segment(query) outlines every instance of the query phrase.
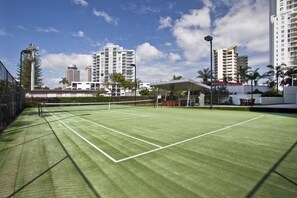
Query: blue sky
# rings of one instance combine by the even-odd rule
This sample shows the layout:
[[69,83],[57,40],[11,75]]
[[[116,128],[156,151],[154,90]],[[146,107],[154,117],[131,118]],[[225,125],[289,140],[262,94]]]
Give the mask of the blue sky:
[[76,64],[81,71],[88,65],[92,65],[92,53],[101,50],[104,45],[113,44],[119,45],[127,49],[134,49],[137,53],[137,77],[146,82],[156,82],[170,80],[173,75],[180,75],[187,79],[196,79],[197,71],[209,66],[209,44],[203,38],[209,34],[214,37],[213,44],[215,48],[223,48],[237,45],[239,49],[239,55],[248,55],[250,66],[264,70],[269,60],[269,0],[263,0],[133,0],[28,0],[24,1],[16,0],[0,0],[0,59],[14,76],[19,60],[20,52],[33,42],[38,48],[41,56],[44,84],[52,88],[59,86],[59,82],[64,75],[64,71],[71,64]]

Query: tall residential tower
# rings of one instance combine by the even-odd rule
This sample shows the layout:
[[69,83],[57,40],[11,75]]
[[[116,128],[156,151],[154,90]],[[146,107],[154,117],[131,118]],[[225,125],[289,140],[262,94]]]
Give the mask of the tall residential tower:
[[287,66],[291,66],[296,65],[297,53],[297,0],[270,0],[270,15],[271,19],[270,28],[270,61],[272,65],[277,66],[282,64],[286,64]]
[[235,46],[233,47],[221,49],[215,49],[214,52],[214,74],[216,79],[220,81],[221,81],[226,78],[229,80],[227,81],[236,82],[237,78],[237,58],[238,60],[237,46]]
[[[107,87],[106,84],[111,82],[110,75],[114,73],[119,73],[123,74],[126,80],[134,81],[135,73],[135,50],[127,50],[117,45],[106,45],[103,50],[95,53],[93,53],[93,63],[92,74],[93,82],[99,82],[102,89]],[[123,95],[122,91],[118,91],[114,94],[119,95]],[[108,88],[111,88],[110,85]]]

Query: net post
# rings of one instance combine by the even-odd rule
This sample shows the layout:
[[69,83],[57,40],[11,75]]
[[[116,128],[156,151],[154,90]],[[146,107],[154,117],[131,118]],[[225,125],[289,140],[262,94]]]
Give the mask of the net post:
[[38,116],[41,116],[41,106],[39,102],[37,106],[38,108]]
[[112,109],[111,108],[111,103],[109,101],[108,106],[108,110]]

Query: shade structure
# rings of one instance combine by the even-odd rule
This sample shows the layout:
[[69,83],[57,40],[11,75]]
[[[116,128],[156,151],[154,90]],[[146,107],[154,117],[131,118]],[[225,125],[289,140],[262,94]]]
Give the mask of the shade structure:
[[175,80],[171,81],[156,83],[152,83],[151,86],[157,88],[172,91],[197,91],[205,89],[210,90],[210,86],[191,80]]
[[[151,84],[151,86],[157,88],[170,91],[172,92],[179,91],[187,91],[188,93],[188,95],[186,103],[187,105],[185,106],[189,106],[190,104],[190,91],[211,90],[210,86],[204,84],[191,80],[174,80],[172,81],[156,83]],[[175,105],[171,105],[169,106],[173,106]],[[180,103],[179,104],[180,106]]]

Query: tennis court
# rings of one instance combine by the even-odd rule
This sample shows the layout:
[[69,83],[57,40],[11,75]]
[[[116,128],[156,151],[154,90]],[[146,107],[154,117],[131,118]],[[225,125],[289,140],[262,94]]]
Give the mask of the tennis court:
[[[15,186],[10,190],[8,185],[3,187],[7,190],[0,193],[0,197],[14,196],[43,195],[47,194],[53,197],[152,197],[271,197],[295,197],[297,193],[297,114],[278,114],[242,111],[207,110],[192,108],[171,108],[136,105],[107,104],[103,105],[47,106],[43,108],[42,117],[38,117],[35,109],[28,109],[23,113],[28,115],[23,118],[31,121],[28,128],[13,125],[1,135],[0,147],[1,165],[0,173],[8,175],[5,180],[0,178],[1,183],[5,182]],[[8,164],[3,162],[13,154],[15,157],[17,173],[8,171]],[[31,161],[31,167],[37,167],[38,171],[30,170],[29,161]],[[39,164],[47,164],[44,168]],[[10,138],[11,141],[2,141]],[[21,162],[26,159],[26,164]]]

